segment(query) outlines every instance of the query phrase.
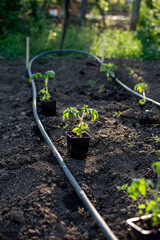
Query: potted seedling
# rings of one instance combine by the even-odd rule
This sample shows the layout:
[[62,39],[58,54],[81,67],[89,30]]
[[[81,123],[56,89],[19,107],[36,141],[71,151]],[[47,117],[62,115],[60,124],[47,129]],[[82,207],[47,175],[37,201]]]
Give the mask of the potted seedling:
[[102,63],[102,71],[105,72],[106,75],[109,82],[113,81],[112,80],[112,78],[115,78],[115,74],[114,71],[116,68],[115,64],[109,63],[108,64],[104,63],[103,65]]
[[145,96],[146,98],[145,89],[149,86],[147,84],[143,83],[138,83],[140,84],[136,84],[134,88],[134,91],[139,91],[137,92],[142,93],[143,98],[140,100],[139,99],[139,104],[142,105],[144,105],[146,101]]
[[84,123],[84,118],[87,116],[91,116],[92,122],[94,122],[98,117],[98,112],[94,109],[89,109],[88,106],[84,105],[81,109],[82,111],[81,115],[80,113],[76,107],[70,107],[66,109],[63,113],[62,117],[64,122],[69,118],[70,114],[70,113],[76,118],[79,120],[79,123],[74,127],[72,131],[70,131],[66,132],[67,136],[67,142],[68,154],[71,158],[78,159],[85,159],[87,156],[88,149],[91,136],[84,130],[87,130],[88,129],[88,125],[85,121]]
[[[127,222],[131,227],[133,231],[133,236],[135,240],[159,240],[160,238],[160,192],[159,194],[160,188],[160,161],[153,163],[151,167],[155,169],[158,179],[157,184],[158,185],[154,186],[154,183],[150,180],[143,178],[137,179],[133,179],[131,185],[132,186],[127,187],[127,190],[129,194],[132,199],[137,200],[140,195],[144,196],[144,200],[146,201],[139,205],[138,206],[139,213],[140,217],[135,217],[127,220]],[[148,201],[147,194],[149,192],[149,196],[153,198],[149,200]]]
[[52,71],[50,70],[44,73],[45,74],[40,73],[36,73],[32,75],[29,79],[29,83],[30,82],[34,79],[40,77],[44,79],[45,88],[44,86],[44,88],[40,90],[38,94],[42,95],[41,96],[40,101],[41,99],[42,105],[42,113],[46,116],[54,116],[56,113],[56,99],[52,97],[48,90],[48,83],[49,77],[54,78],[55,78],[55,73]]

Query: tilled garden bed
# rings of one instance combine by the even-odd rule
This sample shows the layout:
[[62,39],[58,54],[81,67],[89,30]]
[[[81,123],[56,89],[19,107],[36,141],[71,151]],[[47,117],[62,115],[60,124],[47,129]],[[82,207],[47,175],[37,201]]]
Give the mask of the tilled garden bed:
[[[56,75],[55,79],[49,79],[49,91],[57,100],[57,112],[55,117],[42,116],[40,102],[38,98],[38,108],[39,116],[46,131],[57,149],[67,164],[73,175],[92,203],[117,237],[122,240],[131,240],[130,230],[126,223],[126,219],[137,215],[136,204],[125,191],[119,192],[116,187],[130,182],[135,177],[145,177],[156,181],[156,175],[151,166],[158,157],[159,143],[155,143],[154,136],[159,136],[160,110],[154,105],[147,102],[143,107],[138,104],[139,99],[117,85],[114,81],[108,82],[104,73],[100,72],[98,63],[89,58],[70,56],[58,56],[54,58],[44,57],[33,64],[32,73],[53,70]],[[27,239],[40,239],[51,240],[66,239],[70,240],[87,239],[99,240],[105,239],[103,234],[83,205],[72,188],[40,133],[33,116],[32,109],[32,88],[26,75],[25,64],[22,60],[10,61],[1,60],[0,71],[0,87],[1,91],[0,100],[0,131],[1,135],[0,150],[0,239],[12,240]],[[67,155],[66,129],[62,128],[66,125],[62,122],[62,113],[69,106],[80,108],[85,104],[98,111],[99,119],[92,123],[89,119],[89,133],[92,137],[86,161],[70,159]],[[107,60],[105,62],[111,62],[117,65],[116,75],[119,79],[133,89],[134,85],[144,78],[144,82],[148,84],[147,96],[159,102],[159,70],[160,62],[141,63],[127,60]],[[36,79],[37,93],[44,85],[42,79]],[[73,117],[71,124],[76,123]]]

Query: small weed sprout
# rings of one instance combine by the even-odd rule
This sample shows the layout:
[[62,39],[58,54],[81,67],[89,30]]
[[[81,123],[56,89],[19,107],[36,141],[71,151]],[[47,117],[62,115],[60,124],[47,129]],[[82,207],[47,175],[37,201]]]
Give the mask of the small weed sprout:
[[133,75],[134,73],[134,71],[130,69],[129,75]]
[[131,139],[137,138],[138,136],[137,132],[133,133],[130,133],[128,137]]
[[119,136],[120,139],[124,139],[125,137],[123,134]]
[[105,85],[103,84],[102,83],[99,87],[99,92],[101,92],[101,93],[105,91]]
[[111,63],[106,64],[105,62],[103,65],[102,63],[102,71],[105,72],[106,75],[109,82],[112,82],[112,78],[116,77],[115,76],[114,70],[116,69],[116,65]]
[[76,107],[70,107],[68,108],[64,111],[62,117],[64,123],[65,121],[65,120],[69,118],[69,114],[72,113],[73,116],[78,118],[79,120],[79,124],[77,124],[77,126],[71,131],[74,132],[77,136],[82,137],[82,133],[83,134],[85,129],[88,129],[88,124],[83,121],[86,116],[89,115],[91,116],[92,120],[93,123],[98,117],[98,112],[94,109],[89,109],[87,105],[85,105],[81,108],[82,112],[82,113],[81,117],[80,114]]
[[91,88],[92,90],[94,88],[97,82],[92,80],[88,80],[88,84]]
[[124,67],[129,71],[129,75],[133,75],[135,73],[134,70],[133,70],[128,66],[125,65],[127,64],[123,64]]
[[118,111],[114,112],[114,115],[112,115],[116,118],[119,118],[122,114],[122,112],[120,111],[116,112]]
[[[140,216],[144,215],[151,214],[151,224],[152,228],[158,228],[160,223],[159,221],[159,217],[158,216],[160,212],[160,199],[159,195],[160,185],[160,161],[159,161],[152,163],[152,168],[155,169],[157,176],[158,179],[156,187],[152,181],[144,178],[137,179],[133,179],[131,184],[130,186],[124,185],[121,187],[118,187],[119,192],[121,190],[127,189],[128,194],[129,194],[132,199],[137,200],[140,195],[144,196],[146,200],[144,201],[146,202],[139,205],[138,206],[139,214]],[[153,200],[148,200],[146,194],[147,196],[147,190],[153,198],[151,199]],[[127,186],[125,187],[124,188],[123,186]]]
[[138,83],[140,84],[136,84],[134,88],[134,91],[136,91],[140,93],[142,93],[143,97],[143,99],[139,100],[139,104],[142,105],[144,105],[146,101],[145,97],[146,99],[145,89],[149,86],[147,84],[143,83]]
[[124,190],[128,188],[128,184],[125,184],[121,186],[117,186],[118,191],[120,191]]
[[36,78],[40,77],[44,79],[45,87],[41,90],[40,90],[38,94],[42,94],[43,95],[41,99],[41,101],[45,100],[49,100],[51,97],[51,96],[48,90],[48,81],[49,77],[55,78],[55,73],[51,70],[49,70],[43,74],[41,73],[36,73],[32,75],[29,79],[30,84],[32,80]]
[[155,135],[154,139],[156,143],[159,143],[160,141],[160,137],[156,136]]

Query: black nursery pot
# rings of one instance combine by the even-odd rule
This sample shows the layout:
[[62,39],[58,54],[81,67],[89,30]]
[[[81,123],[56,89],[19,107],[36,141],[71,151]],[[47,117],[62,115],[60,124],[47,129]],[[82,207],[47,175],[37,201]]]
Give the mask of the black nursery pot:
[[84,159],[88,156],[87,155],[89,144],[89,140],[90,142],[91,137],[88,133],[84,132],[82,138],[75,136],[73,132],[66,132],[67,136],[67,144],[68,154],[71,158],[76,159]]
[[140,220],[140,219],[144,220],[150,218],[151,216],[152,215],[148,215],[144,216],[140,217],[142,218],[139,217],[135,217],[127,220],[126,222],[131,226],[132,230],[132,236],[134,240],[160,240],[160,229],[156,230],[155,229],[151,230],[145,230],[143,229],[139,226],[137,224]]
[[52,98],[48,99],[50,100],[43,100],[42,103],[42,113],[46,116],[55,116],[56,112],[56,99]]

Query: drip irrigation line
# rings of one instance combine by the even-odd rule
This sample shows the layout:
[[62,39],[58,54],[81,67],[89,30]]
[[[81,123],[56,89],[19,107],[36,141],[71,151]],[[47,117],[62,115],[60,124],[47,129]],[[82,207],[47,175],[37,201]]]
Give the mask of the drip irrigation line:
[[[33,97],[33,102],[32,107],[33,105],[33,111],[35,119],[41,133],[48,144],[53,154],[56,158],[60,166],[71,184],[84,205],[86,207],[97,224],[103,232],[105,237],[109,240],[118,240],[117,238],[111,230],[98,212],[92,204],[85,193],[81,188],[75,179],[70,171],[59,153],[56,149],[45,130],[39,118],[37,111],[37,103],[36,101],[37,97],[36,86],[34,80],[32,80],[31,85],[32,83]],[[57,50],[53,51],[48,51],[40,54],[34,57],[29,63],[28,71],[29,77],[32,76],[31,67],[34,60],[46,54],[50,53],[69,52],[73,52],[85,54],[91,56],[101,64],[101,63],[100,59],[95,56],[84,51],[74,50]]]
[[94,59],[101,65],[102,63],[100,59],[94,55],[82,50],[66,49],[61,49],[57,50],[52,50],[43,52],[37,55],[30,60],[28,68],[28,73],[30,77],[32,75],[31,70],[32,63],[38,58],[45,55],[53,53],[79,53],[87,55],[93,58]]

